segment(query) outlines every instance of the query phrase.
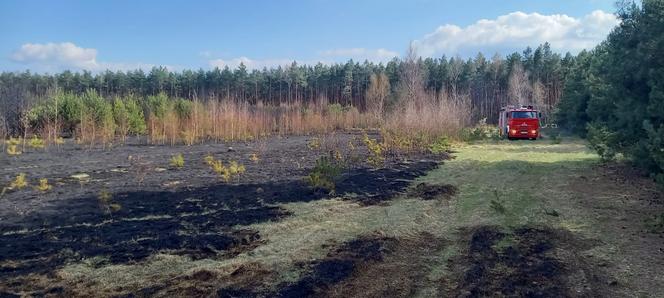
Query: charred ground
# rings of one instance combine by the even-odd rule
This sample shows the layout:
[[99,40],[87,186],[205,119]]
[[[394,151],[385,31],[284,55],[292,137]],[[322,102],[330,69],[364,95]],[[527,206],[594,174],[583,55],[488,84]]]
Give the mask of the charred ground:
[[[624,165],[602,165],[575,140],[558,146],[539,142],[468,145],[459,148],[455,159],[441,163],[447,156],[407,155],[391,159],[380,169],[360,163],[348,168],[337,182],[335,195],[311,188],[303,179],[326,149],[308,149],[312,137],[271,138],[263,143],[208,144],[186,147],[128,145],[108,151],[65,148],[49,153],[29,153],[14,159],[1,173],[8,181],[19,169],[32,177],[47,177],[54,181],[53,192],[43,193],[33,190],[14,191],[1,198],[0,249],[0,295],[85,296],[171,297],[176,296],[210,297],[380,297],[443,296],[469,297],[652,296],[662,290],[661,232],[649,231],[641,219],[662,213],[660,194],[650,182]],[[247,166],[246,175],[229,183],[221,182],[202,160],[208,153],[225,161],[236,160]],[[182,169],[168,167],[168,157],[183,151],[187,165]],[[111,212],[100,205],[99,192],[112,193],[110,201],[122,207]],[[332,142],[340,145],[358,136],[339,133]],[[70,177],[78,172],[91,175],[85,182]],[[525,181],[542,186],[536,189],[519,187]],[[137,170],[148,172],[139,183]],[[261,158],[256,163],[249,158],[255,153]],[[36,167],[32,165],[49,163],[52,167]]]
[[[295,137],[286,139],[275,138],[264,141],[271,150],[262,152],[260,162],[253,162],[248,159],[257,150],[248,144],[200,145],[186,148],[188,166],[183,169],[168,168],[168,156],[176,152],[170,147],[148,147],[136,144],[112,149],[112,155],[106,151],[92,150],[79,153],[90,157],[71,168],[66,167],[77,148],[60,148],[57,152],[28,154],[25,159],[14,159],[3,171],[7,178],[13,169],[27,170],[28,176],[48,177],[57,183],[54,194],[29,190],[13,192],[1,199],[3,220],[0,224],[0,283],[9,285],[8,289],[30,290],[30,285],[21,284],[21,277],[33,274],[49,274],[68,263],[94,260],[94,266],[139,263],[157,252],[188,256],[193,259],[212,258],[227,258],[252,249],[261,243],[259,231],[235,227],[279,220],[290,215],[280,204],[312,201],[331,198],[327,192],[316,190],[306,183],[304,177],[321,152],[307,149],[307,142],[312,138]],[[410,158],[391,161],[381,168],[371,168],[361,163],[343,173],[336,185],[336,196],[367,206],[381,203],[405,192],[414,179],[437,167],[446,156],[415,155]],[[248,166],[248,175],[230,183],[224,183],[204,166],[203,157],[209,154],[228,160],[239,160]],[[131,164],[131,158],[138,158],[140,149],[146,150],[140,162],[146,173],[143,181],[137,181],[135,165]],[[100,205],[99,192],[106,192],[120,208],[111,212]],[[181,181],[169,190],[158,190],[168,181]],[[334,137],[348,143],[356,135],[345,134]],[[83,182],[70,177],[78,172],[89,175]],[[103,158],[109,167],[103,169],[96,158]],[[31,162],[41,164],[38,168],[29,167]],[[116,157],[127,157],[125,161]]]

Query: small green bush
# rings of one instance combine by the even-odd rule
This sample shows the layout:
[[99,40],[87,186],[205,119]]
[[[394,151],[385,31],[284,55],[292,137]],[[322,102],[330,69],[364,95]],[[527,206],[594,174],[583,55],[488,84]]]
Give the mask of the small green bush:
[[327,112],[331,115],[340,115],[344,112],[344,108],[341,104],[337,103],[333,104],[329,104],[327,107]]
[[478,124],[472,127],[462,129],[460,134],[461,140],[468,142],[474,141],[487,140],[498,140],[501,138],[498,127],[491,125],[486,124],[486,119],[482,119]]
[[615,149],[616,147],[616,134],[612,132],[605,126],[598,124],[591,123],[587,125],[587,139],[589,143],[589,147],[597,152],[602,160],[604,162],[613,160],[617,153]]
[[170,161],[170,165],[178,169],[183,168],[185,163],[183,155],[181,153],[171,157]]
[[326,156],[323,156],[316,161],[316,164],[312,171],[307,178],[307,182],[309,183],[312,188],[319,190],[325,190],[331,193],[334,193],[336,187],[336,183],[341,174],[343,169],[342,166],[335,162],[334,159]]
[[55,105],[53,101],[46,101],[36,106],[28,111],[26,115],[28,120],[31,127],[36,129],[41,128],[46,124],[55,120],[56,118],[56,109]]
[[174,103],[174,110],[178,118],[182,121],[190,118],[192,113],[193,108],[193,104],[190,100],[182,99],[177,99]]
[[490,208],[496,213],[501,214],[505,214],[507,211],[506,207],[504,205],[503,201],[498,199],[496,199],[490,201]]
[[147,101],[148,108],[151,114],[158,119],[163,119],[168,111],[170,106],[168,96],[164,93],[160,93],[154,96],[148,96]]
[[385,162],[385,155],[386,147],[384,143],[377,141],[379,140],[369,138],[368,134],[364,131],[363,137],[363,141],[369,151],[369,155],[367,159],[370,165],[374,167],[378,167],[382,166]]
[[81,121],[82,114],[84,109],[82,98],[71,93],[60,93],[58,96],[59,113],[63,122],[63,124],[68,131],[72,132]]
[[45,148],[45,145],[44,140],[35,135],[33,135],[33,136],[28,143],[31,148],[37,149],[41,149]]
[[447,137],[441,136],[433,141],[429,146],[429,149],[432,153],[437,154],[448,152],[450,150],[451,146],[449,139]]
[[118,132],[120,136],[125,137],[128,133],[129,129],[128,118],[129,118],[125,103],[122,99],[117,98],[113,102],[113,114],[115,122]]
[[125,107],[127,111],[129,130],[130,133],[138,135],[145,133],[147,128],[143,111],[142,107],[138,103],[135,99],[130,97],[125,99]]

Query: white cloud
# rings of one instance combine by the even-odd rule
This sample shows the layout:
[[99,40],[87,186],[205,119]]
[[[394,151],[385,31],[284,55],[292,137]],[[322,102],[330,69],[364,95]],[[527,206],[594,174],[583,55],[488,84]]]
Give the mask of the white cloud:
[[382,48],[378,49],[354,48],[344,48],[340,49],[335,49],[323,51],[319,53],[322,57],[337,58],[352,59],[360,61],[367,60],[375,62],[383,62],[388,61],[395,57],[399,57],[399,53]]
[[97,50],[90,48],[81,48],[70,42],[56,43],[37,44],[29,43],[22,45],[20,49],[16,51],[12,54],[11,59],[15,61],[29,64],[38,63],[47,64],[55,66],[68,66],[83,69],[97,68],[98,64],[96,60]]
[[52,71],[58,71],[67,69],[76,70],[102,71],[107,69],[112,70],[118,70],[149,69],[155,65],[140,63],[126,63],[104,62],[97,61],[97,50],[93,48],[86,48],[80,47],[70,42],[63,42],[61,43],[47,43],[43,44],[35,43],[28,43],[23,45],[10,56],[10,60],[29,65],[37,70]]
[[435,31],[414,42],[419,54],[423,56],[430,56],[440,54],[454,55],[463,53],[470,54],[478,52],[486,52],[490,49],[521,49],[529,46],[533,47],[548,41],[552,48],[561,51],[577,52],[583,49],[590,49],[606,38],[607,34],[620,22],[615,15],[598,10],[582,18],[575,18],[562,14],[546,15],[531,13],[515,12],[501,16],[493,20],[482,19],[464,28],[449,24],[438,27]]

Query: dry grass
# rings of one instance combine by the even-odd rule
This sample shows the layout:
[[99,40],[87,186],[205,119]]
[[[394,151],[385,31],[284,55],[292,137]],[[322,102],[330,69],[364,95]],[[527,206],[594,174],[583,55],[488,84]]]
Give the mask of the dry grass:
[[415,101],[405,102],[402,109],[395,111],[386,117],[384,127],[388,130],[403,134],[422,135],[430,137],[437,137],[441,136],[458,137],[461,130],[470,124],[471,108],[469,97],[461,95],[453,96],[449,96],[442,92],[439,96],[428,95],[418,102]]
[[181,118],[172,110],[168,111],[163,118],[158,118],[152,115],[148,116],[148,134],[152,143],[189,144],[210,140],[217,141],[252,140],[271,135],[300,135],[326,133],[336,130],[343,130],[355,128],[364,128],[378,125],[369,116],[361,113],[353,107],[346,108],[336,105],[330,105],[323,99],[310,104],[298,102],[276,106],[268,106],[261,103],[254,105],[248,103],[231,100],[219,100],[211,99],[205,102],[193,101],[190,117]]
[[[141,115],[127,114],[127,109],[113,109],[114,105],[94,92],[90,92],[81,97],[70,94],[53,96],[44,101],[43,105],[25,112],[40,120],[33,121],[24,116],[24,139],[31,135],[39,135],[45,145],[58,144],[61,133],[73,133],[78,144],[111,146],[115,143],[123,143],[131,129],[136,130],[141,127],[140,131],[133,134],[145,134],[150,144],[188,145],[208,141],[220,141],[253,140],[272,135],[301,135],[324,134],[339,130],[364,129],[384,129],[396,134],[425,136],[426,141],[443,135],[454,137],[467,125],[472,109],[467,95],[441,93],[436,95],[428,94],[418,87],[415,97],[402,95],[395,106],[388,110],[384,108],[387,98],[382,90],[389,86],[380,85],[371,95],[371,104],[361,110],[356,107],[330,103],[324,98],[306,101],[297,101],[276,105],[266,105],[261,102],[251,103],[230,98],[212,98],[189,100],[169,98],[164,94],[151,96],[141,102],[130,97],[123,99],[115,99],[115,103],[138,105]],[[82,105],[90,100],[90,107],[82,108],[74,116],[67,114],[70,119],[65,121],[65,115],[53,116],[47,110],[66,98],[72,102]],[[0,129],[0,136],[7,133]],[[130,126],[134,122],[141,123]]]

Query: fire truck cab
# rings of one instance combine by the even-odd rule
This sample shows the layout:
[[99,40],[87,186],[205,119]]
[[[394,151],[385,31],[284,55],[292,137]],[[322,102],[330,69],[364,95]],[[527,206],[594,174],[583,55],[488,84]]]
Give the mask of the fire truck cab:
[[520,106],[507,106],[500,109],[499,121],[500,135],[511,140],[514,139],[529,139],[536,140],[540,135],[540,122],[541,114],[531,105],[524,105]]

